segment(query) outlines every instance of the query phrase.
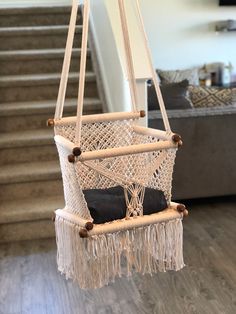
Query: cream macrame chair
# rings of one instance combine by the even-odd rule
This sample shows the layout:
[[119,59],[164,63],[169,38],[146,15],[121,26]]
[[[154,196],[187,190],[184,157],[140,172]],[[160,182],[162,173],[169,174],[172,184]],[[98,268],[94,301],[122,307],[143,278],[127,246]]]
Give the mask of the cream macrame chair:
[[[97,288],[106,285],[116,277],[125,274],[129,276],[133,271],[152,274],[158,271],[179,270],[184,266],[182,247],[182,218],[188,212],[182,204],[171,203],[171,188],[173,167],[177,149],[182,142],[180,136],[171,132],[163,100],[149,51],[138,1],[136,2],[138,15],[150,65],[164,123],[165,131],[138,126],[137,121],[146,114],[136,110],[137,95],[131,49],[125,9],[123,0],[118,0],[126,57],[128,78],[130,89],[133,111],[90,115],[82,115],[84,95],[86,60],[90,4],[89,0],[84,0],[83,17],[83,27],[79,87],[77,117],[62,117],[75,30],[78,5],[77,1],[73,0],[72,11],[56,110],[54,119],[49,120],[48,124],[54,126],[55,132],[55,140],[59,155],[63,181],[65,201],[65,208],[56,210],[55,223],[58,252],[57,258],[59,271],[67,277],[77,281],[82,288]],[[103,224],[94,224],[83,193],[84,189],[101,189],[113,187],[119,185],[123,187],[127,205],[127,211],[126,218]],[[144,215],[142,205],[146,188],[158,189],[164,192],[168,205],[167,209],[156,214]]]

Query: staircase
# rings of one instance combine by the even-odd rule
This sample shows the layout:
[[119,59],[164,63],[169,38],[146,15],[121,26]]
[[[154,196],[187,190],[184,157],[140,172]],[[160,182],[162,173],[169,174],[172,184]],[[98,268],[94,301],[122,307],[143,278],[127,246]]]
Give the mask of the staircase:
[[[64,206],[61,176],[56,149],[53,140],[53,130],[46,127],[46,119],[53,117],[57,95],[70,14],[70,8],[65,7],[41,8],[7,9],[0,9],[0,153],[0,242],[45,238],[54,236],[54,226],[50,219],[54,210]],[[66,98],[65,115],[74,115],[76,111],[76,101],[78,86],[79,63],[80,51],[80,44],[82,32],[81,19],[81,13],[79,13],[72,61]],[[84,114],[100,113],[102,109],[102,103],[99,97],[96,77],[91,57],[91,53],[89,49],[87,65]]]

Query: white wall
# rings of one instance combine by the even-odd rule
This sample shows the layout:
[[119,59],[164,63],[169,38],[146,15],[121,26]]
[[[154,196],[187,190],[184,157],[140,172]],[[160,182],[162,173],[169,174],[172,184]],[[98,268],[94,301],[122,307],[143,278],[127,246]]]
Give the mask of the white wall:
[[236,32],[216,34],[214,29],[216,21],[231,19],[236,19],[236,7],[219,7],[219,0],[141,0],[142,10],[146,28],[148,34],[156,68],[169,69],[185,68],[210,62],[216,62],[221,61],[226,62],[231,61],[236,69]]
[[[138,25],[137,13],[135,3],[133,0],[129,0],[125,2],[126,15],[128,24],[129,32],[129,36],[131,44],[134,65],[135,75],[136,79],[150,76],[150,70],[148,66],[145,49],[143,45],[143,38]],[[111,26],[116,45],[118,50],[119,56],[121,60],[121,64],[123,67],[123,71],[126,72],[125,55],[123,46],[124,42],[123,37],[121,26],[119,10],[118,1],[116,0],[104,0],[110,21]]]
[[113,15],[110,17],[104,0],[91,0],[91,25],[96,48],[97,48],[97,55],[100,66],[101,74],[103,80],[103,84],[107,100],[107,104],[110,111],[128,111],[130,105],[129,96],[127,88],[127,83],[124,77],[121,62],[119,55],[119,51],[116,45],[116,38],[115,38],[110,20],[111,20]]
[[[117,0],[91,0],[92,16],[92,23],[100,65],[109,111],[131,111],[131,102],[126,72],[126,66],[123,37],[121,27],[118,3]],[[125,4],[128,23],[134,63],[135,76],[137,79],[148,78],[150,77],[150,69],[149,69],[144,47],[140,44],[142,41],[142,36],[138,27],[137,26],[137,12],[135,12],[134,2],[129,0]],[[139,103],[135,105],[139,107]]]

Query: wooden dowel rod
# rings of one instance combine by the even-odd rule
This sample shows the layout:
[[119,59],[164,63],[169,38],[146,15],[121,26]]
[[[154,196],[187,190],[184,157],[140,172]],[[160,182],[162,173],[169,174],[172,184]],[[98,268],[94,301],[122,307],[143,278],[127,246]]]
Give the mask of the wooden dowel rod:
[[[101,122],[112,121],[126,120],[133,119],[138,119],[142,116],[142,112],[117,112],[113,113],[98,114],[88,115],[83,115],[82,118],[82,124],[89,123]],[[78,118],[74,116],[72,117],[65,117],[54,121],[55,126],[59,125],[76,124],[77,119]]]
[[177,145],[171,141],[160,141],[156,143],[141,144],[137,145],[133,145],[122,147],[108,149],[100,150],[96,151],[84,152],[78,157],[78,160],[83,161],[98,159],[103,158],[107,158],[119,156],[135,154],[149,152],[165,149],[173,148],[177,148]]
[[125,220],[118,221],[111,223],[99,225],[94,225],[94,226],[93,230],[89,231],[88,234],[89,236],[98,235],[106,233],[113,233],[119,231],[123,231],[148,225],[160,222],[163,222],[176,219],[178,218],[182,218],[182,214],[181,214],[174,210],[169,209],[162,212],[160,212],[156,214],[149,215],[145,215],[141,217],[131,218],[127,220],[123,219]]
[[165,140],[170,140],[172,137],[174,133],[171,133],[169,134],[165,131],[155,129],[151,128],[144,127],[140,126],[133,126],[134,130],[136,133],[144,135],[157,137],[157,138]]
[[140,217],[125,219],[120,220],[105,224],[94,224],[92,230],[86,229],[86,225],[85,220],[81,219],[77,215],[69,213],[63,210],[57,210],[56,215],[65,219],[87,230],[87,235],[90,236],[103,234],[108,233],[113,233],[118,231],[122,231],[140,227],[156,223],[161,222],[172,220],[183,217],[183,214],[173,209],[170,208],[155,214],[140,216]]
[[72,223],[74,223],[82,228],[84,228],[89,231],[90,230],[92,230],[94,226],[92,221],[84,220],[86,219],[81,218],[77,215],[70,213],[67,211],[60,209],[59,209],[55,211],[57,217],[60,217],[65,219],[71,222]]

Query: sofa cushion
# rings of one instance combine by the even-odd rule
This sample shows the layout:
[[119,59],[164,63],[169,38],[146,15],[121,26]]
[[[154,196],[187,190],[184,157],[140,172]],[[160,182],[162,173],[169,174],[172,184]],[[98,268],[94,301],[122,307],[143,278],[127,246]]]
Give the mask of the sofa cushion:
[[232,88],[232,105],[235,106],[236,106],[236,88]]
[[231,105],[232,103],[232,89],[230,88],[216,87],[209,87],[193,86],[189,86],[188,88],[189,92],[189,96],[192,103],[194,107],[209,107],[222,106]]
[[157,70],[157,73],[160,78],[161,82],[161,84],[165,84],[174,83],[180,82],[184,80],[188,80],[189,84],[194,85],[199,85],[199,69],[197,68],[190,68],[192,69],[180,70],[170,70],[172,71]]
[[[123,187],[117,186],[112,188],[104,189],[98,189],[84,190],[84,195],[91,215],[93,219],[95,224],[99,224],[119,219],[122,219],[126,217],[126,205]],[[163,192],[155,189],[146,188],[145,193],[143,205],[143,211],[144,215],[147,215],[159,212],[167,208],[167,203]]]
[[[188,89],[188,85],[189,85],[187,80],[178,83],[174,83],[162,85],[160,86],[163,98],[166,108],[166,109],[170,110],[177,109],[187,109],[192,108],[191,102],[185,97],[187,97]],[[148,110],[155,110],[159,109],[159,105],[154,85],[152,85],[148,87]]]

